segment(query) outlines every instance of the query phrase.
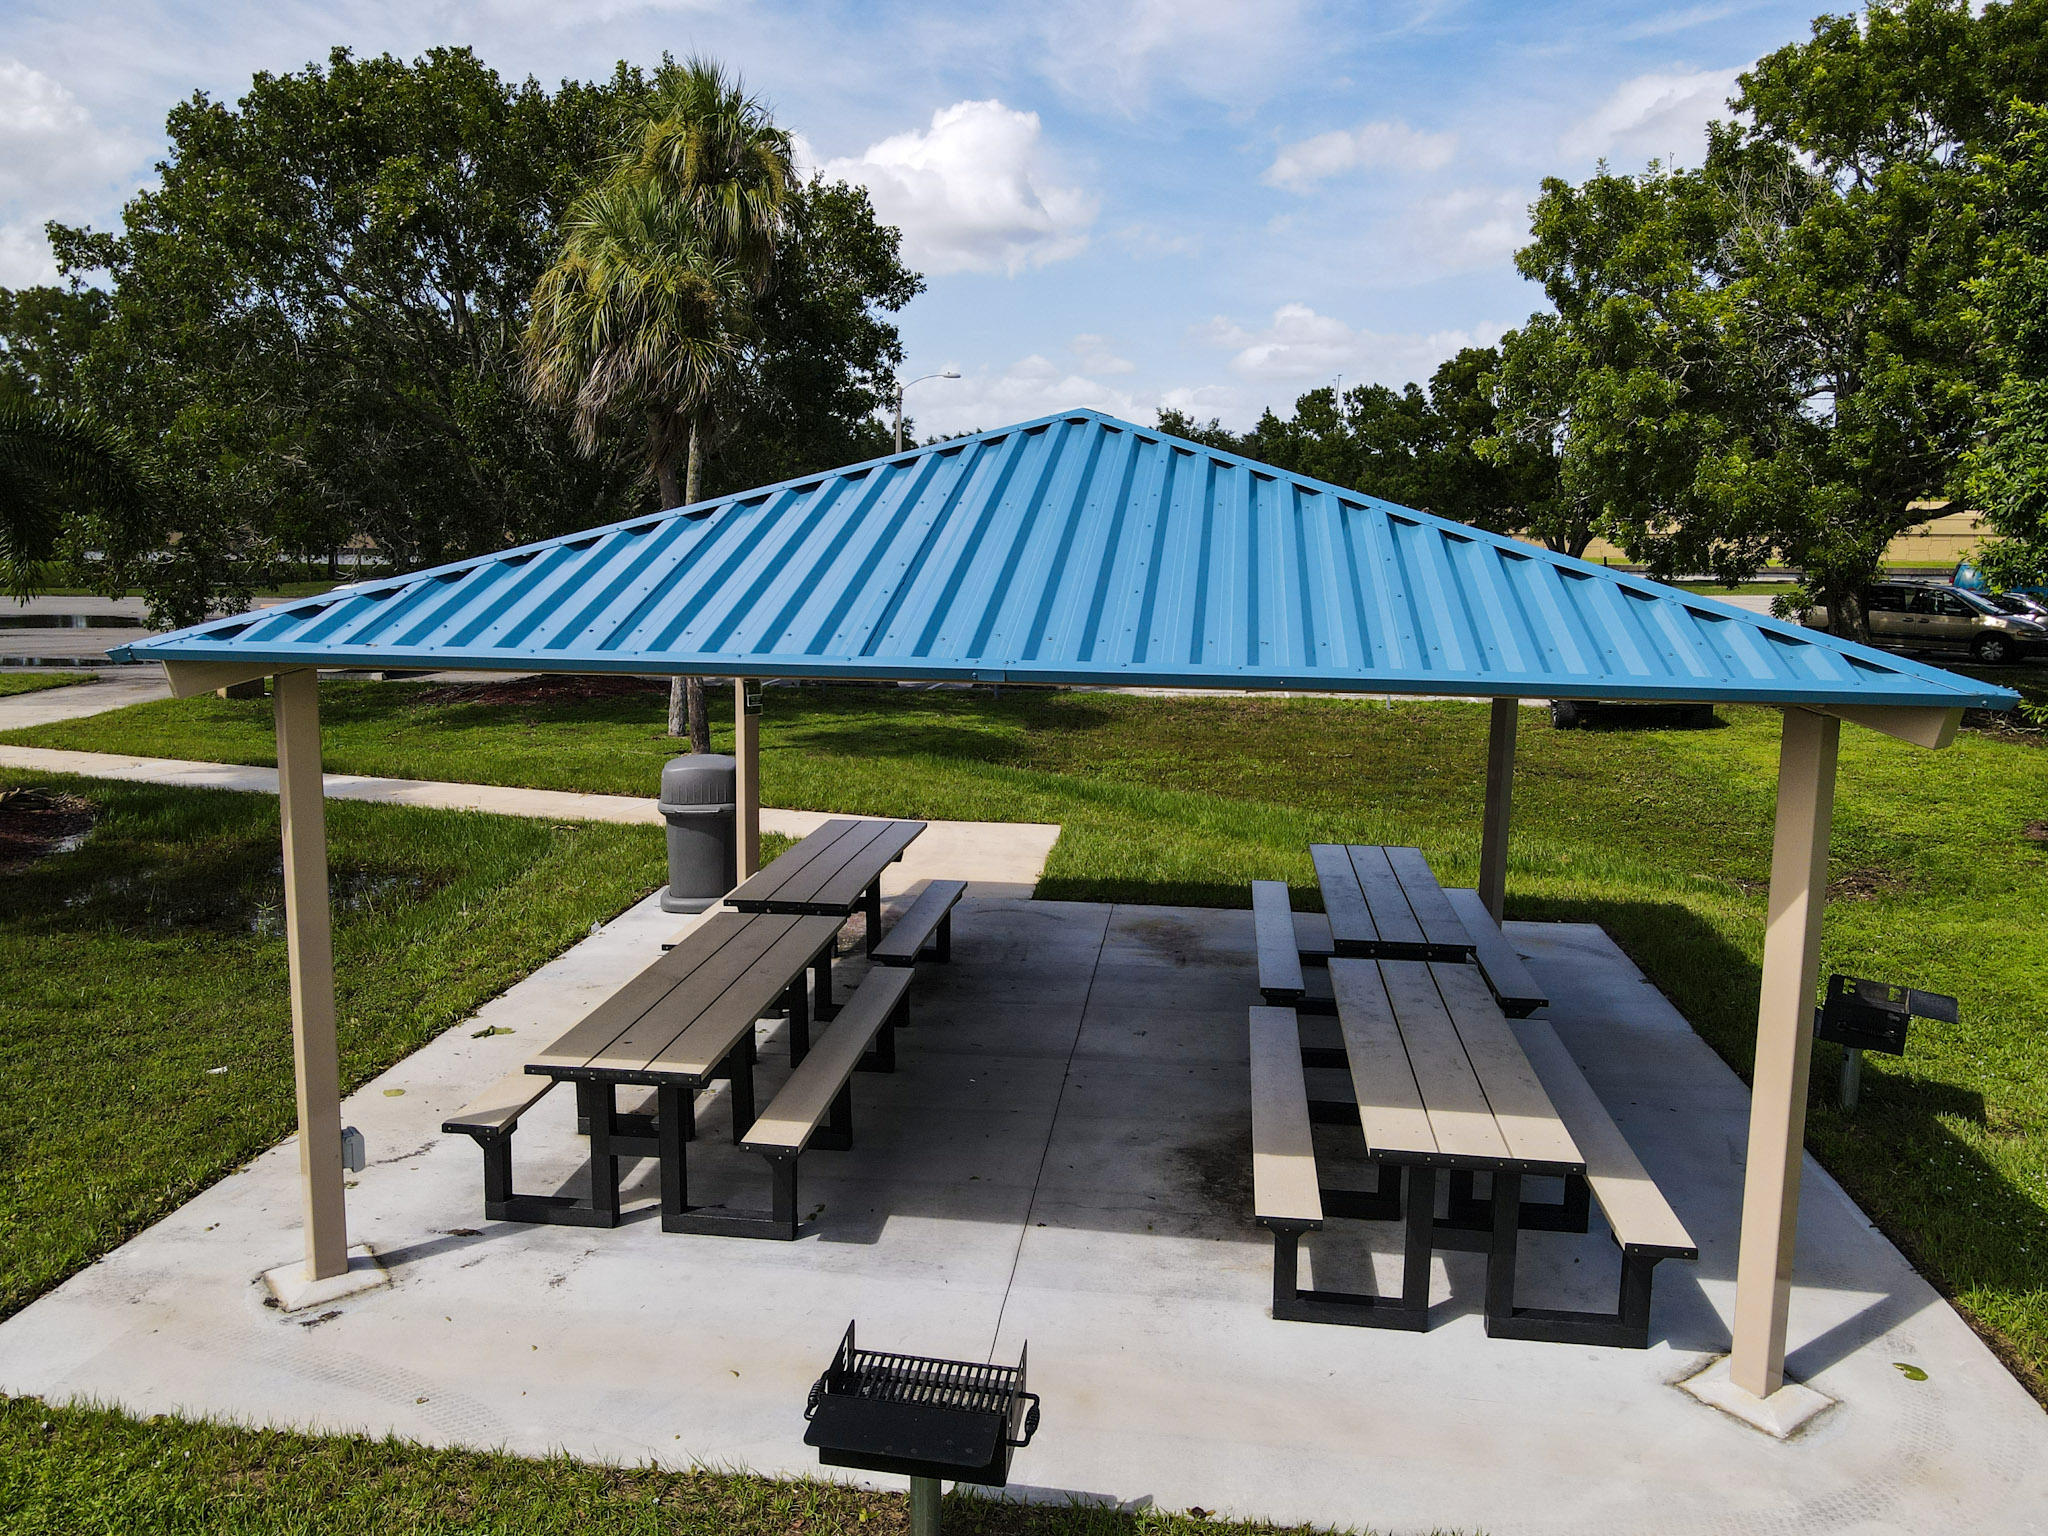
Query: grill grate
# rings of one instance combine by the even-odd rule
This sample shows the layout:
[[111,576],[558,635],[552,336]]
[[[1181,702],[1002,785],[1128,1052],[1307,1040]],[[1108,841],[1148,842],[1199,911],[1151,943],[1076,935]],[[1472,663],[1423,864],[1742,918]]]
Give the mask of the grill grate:
[[1007,1414],[1018,1385],[1018,1368],[855,1349],[844,1367],[833,1372],[844,1379],[827,1389],[835,1393],[878,1402],[928,1405],[965,1411]]
[[1025,1358],[1012,1366],[952,1360],[857,1348],[850,1324],[832,1363],[813,1386],[805,1413],[812,1426],[806,1437],[829,1463],[1003,1485],[1011,1450],[1030,1442],[1040,1416],[1036,1394],[1025,1391]]

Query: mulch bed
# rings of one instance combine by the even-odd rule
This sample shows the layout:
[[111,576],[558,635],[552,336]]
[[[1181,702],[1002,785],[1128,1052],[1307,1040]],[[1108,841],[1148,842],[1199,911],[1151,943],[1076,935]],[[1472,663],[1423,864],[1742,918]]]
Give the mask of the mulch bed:
[[665,680],[617,674],[531,675],[498,682],[452,685],[429,690],[415,697],[415,705],[472,704],[493,706],[583,702],[649,694],[667,695],[670,686]]
[[97,811],[92,802],[76,795],[34,787],[18,789],[0,789],[0,875],[16,872],[55,852],[76,846],[93,826]]

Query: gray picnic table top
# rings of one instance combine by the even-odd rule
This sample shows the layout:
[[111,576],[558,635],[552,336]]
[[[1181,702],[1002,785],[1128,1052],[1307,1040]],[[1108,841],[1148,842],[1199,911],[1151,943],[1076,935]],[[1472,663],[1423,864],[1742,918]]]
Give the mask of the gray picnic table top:
[[1336,954],[1361,958],[1461,962],[1473,958],[1475,943],[1418,848],[1371,845],[1312,844],[1311,851]]
[[848,917],[864,902],[876,908],[880,875],[928,825],[920,820],[833,818],[729,893],[725,905],[741,911]]

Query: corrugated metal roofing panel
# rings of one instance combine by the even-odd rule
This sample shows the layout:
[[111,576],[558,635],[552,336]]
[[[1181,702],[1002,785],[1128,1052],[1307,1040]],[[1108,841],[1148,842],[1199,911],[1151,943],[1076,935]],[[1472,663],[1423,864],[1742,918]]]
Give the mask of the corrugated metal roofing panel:
[[250,662],[343,667],[726,673],[785,676],[1929,706],[2006,705],[2006,690],[1081,410],[408,576],[365,582],[276,609],[214,621],[125,648],[126,659]]

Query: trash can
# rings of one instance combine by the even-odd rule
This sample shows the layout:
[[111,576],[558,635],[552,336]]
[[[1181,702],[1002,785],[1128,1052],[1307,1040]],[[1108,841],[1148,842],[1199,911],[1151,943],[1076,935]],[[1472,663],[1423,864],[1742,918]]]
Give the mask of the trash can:
[[666,821],[669,883],[660,900],[664,912],[700,913],[721,899],[736,883],[736,759],[725,755],[691,754],[669,760],[662,772],[659,808]]

